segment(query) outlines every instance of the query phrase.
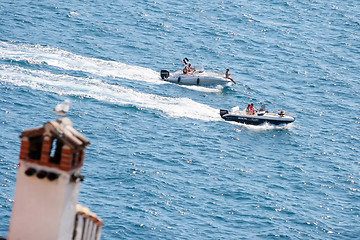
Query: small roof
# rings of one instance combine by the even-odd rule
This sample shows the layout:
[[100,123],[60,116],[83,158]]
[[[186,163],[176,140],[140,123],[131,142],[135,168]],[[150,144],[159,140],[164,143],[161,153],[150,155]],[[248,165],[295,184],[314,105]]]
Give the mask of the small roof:
[[90,209],[79,204],[76,205],[76,210],[77,214],[83,215],[85,217],[91,219],[96,223],[101,226],[105,225],[104,224],[101,218],[97,217],[97,215],[93,212],[90,211]]

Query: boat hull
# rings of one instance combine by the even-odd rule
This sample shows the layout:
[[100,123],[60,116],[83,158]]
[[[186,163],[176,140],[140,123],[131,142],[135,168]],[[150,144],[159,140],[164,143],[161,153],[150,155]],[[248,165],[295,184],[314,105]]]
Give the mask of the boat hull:
[[209,73],[201,72],[203,73],[185,74],[172,74],[170,75],[166,70],[162,70],[161,74],[161,78],[165,81],[182,85],[194,85],[207,86],[226,85],[232,82],[231,81],[231,80],[214,73]]
[[260,125],[266,123],[272,124],[275,125],[283,125],[291,123],[295,121],[294,117],[288,116],[282,116],[278,114],[265,114],[267,113],[260,115],[250,115],[242,114],[230,113],[226,110],[220,110],[220,114],[223,119],[227,121],[233,121],[245,124],[256,125]]

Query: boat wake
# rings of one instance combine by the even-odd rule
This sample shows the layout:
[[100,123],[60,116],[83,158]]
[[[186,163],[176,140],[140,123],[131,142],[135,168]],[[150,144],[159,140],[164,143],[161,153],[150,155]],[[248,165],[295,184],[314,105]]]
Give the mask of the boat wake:
[[220,121],[221,119],[218,114],[218,110],[207,105],[196,102],[188,98],[175,98],[140,92],[118,85],[110,84],[95,78],[89,78],[77,77],[61,74],[56,74],[45,71],[37,70],[32,70],[17,66],[11,65],[0,65],[0,80],[5,84],[11,84],[16,86],[27,87],[37,90],[52,92],[61,95],[69,95],[86,97],[121,105],[130,105],[142,108],[154,109],[162,111],[172,117],[183,117],[207,121]]
[[25,61],[32,64],[47,65],[65,70],[80,71],[103,77],[115,77],[148,82],[154,84],[164,84],[164,82],[159,80],[159,76],[158,72],[142,67],[130,65],[123,63],[82,56],[63,50],[56,48],[45,46],[22,44],[13,44],[0,41],[0,59],[6,59],[18,61]]

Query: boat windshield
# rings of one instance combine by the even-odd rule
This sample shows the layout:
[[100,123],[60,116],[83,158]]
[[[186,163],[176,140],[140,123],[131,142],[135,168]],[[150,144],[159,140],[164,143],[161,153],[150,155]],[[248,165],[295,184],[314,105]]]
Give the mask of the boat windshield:
[[200,66],[196,68],[196,72],[201,73],[205,71],[204,68],[203,64],[202,66],[201,64]]

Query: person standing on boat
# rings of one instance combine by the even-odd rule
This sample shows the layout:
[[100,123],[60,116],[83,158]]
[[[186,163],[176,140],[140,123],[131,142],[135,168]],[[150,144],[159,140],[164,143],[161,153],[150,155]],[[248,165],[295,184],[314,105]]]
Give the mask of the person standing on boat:
[[226,69],[225,77],[229,79],[235,84],[237,84],[235,80],[234,79],[230,77],[229,68]]
[[185,57],[183,60],[183,64],[185,65],[183,70],[183,74],[190,74],[192,73],[192,69],[191,64],[188,59],[188,58]]

